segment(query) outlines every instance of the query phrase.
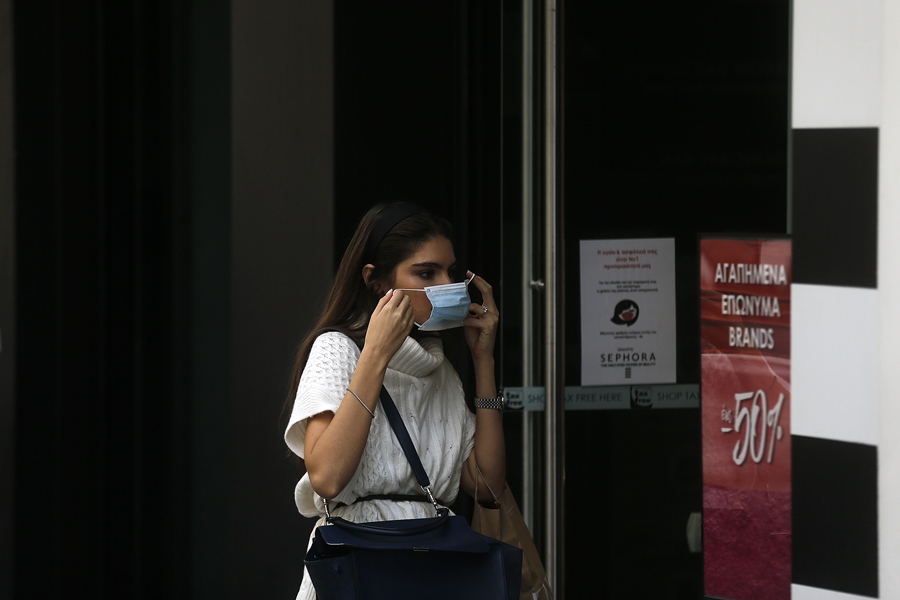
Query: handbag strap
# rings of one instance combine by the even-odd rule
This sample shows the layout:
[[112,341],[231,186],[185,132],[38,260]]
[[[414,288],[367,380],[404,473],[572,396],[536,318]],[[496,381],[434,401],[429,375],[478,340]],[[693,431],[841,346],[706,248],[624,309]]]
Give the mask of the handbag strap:
[[[382,385],[379,398],[386,416],[393,431],[398,440],[420,486],[435,509],[437,516],[442,516],[442,512],[450,512],[445,508],[441,507],[436,500],[432,490],[428,476],[420,459],[406,427],[392,398],[384,385]],[[362,351],[364,342],[351,337],[346,333],[337,329],[333,329],[348,336]],[[331,518],[327,500],[324,500],[326,518]]]
[[[381,386],[380,401],[386,417],[412,469],[416,479],[426,496],[428,501],[432,504],[436,512],[436,516],[441,517],[450,513],[447,509],[440,506],[435,498],[427,473],[415,448],[408,431],[391,396],[384,385]],[[326,517],[329,521],[332,519],[327,500],[324,500]]]
[[[430,501],[437,506],[430,488],[430,482],[406,427],[392,398],[383,384],[380,393],[380,401],[393,431],[398,440],[419,484],[427,494]],[[337,329],[332,330],[348,335],[362,352],[364,341],[351,337],[346,333]]]
[[442,509],[436,501],[431,488],[430,481],[405,425],[393,400],[386,388],[382,385],[380,399],[385,415],[389,422],[413,471],[417,481],[434,507],[439,516]]
[[386,388],[382,385],[380,395],[380,399],[382,407],[394,433],[395,434],[420,486],[425,487],[430,487],[430,481],[405,425],[400,415],[398,410]]
[[494,500],[495,504],[499,503],[499,497],[493,490],[489,485],[477,465],[477,460],[476,462],[476,467],[475,490],[475,498],[477,503],[478,495],[478,482],[480,478],[482,480],[489,491]]

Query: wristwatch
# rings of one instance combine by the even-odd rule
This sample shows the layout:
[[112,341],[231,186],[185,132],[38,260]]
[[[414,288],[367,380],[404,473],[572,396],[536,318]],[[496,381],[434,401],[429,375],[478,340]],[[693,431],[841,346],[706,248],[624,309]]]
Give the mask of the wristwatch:
[[506,400],[501,390],[495,398],[481,398],[476,396],[474,399],[474,404],[476,408],[497,410],[502,412],[506,406]]

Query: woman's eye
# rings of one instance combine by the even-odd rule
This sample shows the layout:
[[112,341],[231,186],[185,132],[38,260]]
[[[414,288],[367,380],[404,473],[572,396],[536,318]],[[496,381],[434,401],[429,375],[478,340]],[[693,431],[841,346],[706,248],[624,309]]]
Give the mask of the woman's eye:
[[434,275],[433,271],[424,271],[419,274],[419,276],[423,279],[429,280],[432,279]]

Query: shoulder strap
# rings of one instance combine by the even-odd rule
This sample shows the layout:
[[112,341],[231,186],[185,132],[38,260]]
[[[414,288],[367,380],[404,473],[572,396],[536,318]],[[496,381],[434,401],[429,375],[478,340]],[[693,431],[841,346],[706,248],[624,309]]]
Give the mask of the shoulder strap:
[[407,429],[390,395],[383,385],[380,397],[382,407],[394,433],[398,440],[421,488],[433,506],[438,516],[447,515],[447,509],[438,505],[432,490],[428,477],[410,437]]
[[[411,439],[408,431],[391,396],[384,385],[382,385],[380,395],[380,402],[391,427],[413,471],[418,483],[439,514],[446,510],[438,505],[430,485],[430,480]],[[362,351],[363,343],[357,340],[353,340]]]
[[422,488],[430,488],[430,481],[411,439],[408,431],[400,415],[398,410],[386,388],[382,385],[380,396],[380,402],[387,418],[415,475],[417,481]]

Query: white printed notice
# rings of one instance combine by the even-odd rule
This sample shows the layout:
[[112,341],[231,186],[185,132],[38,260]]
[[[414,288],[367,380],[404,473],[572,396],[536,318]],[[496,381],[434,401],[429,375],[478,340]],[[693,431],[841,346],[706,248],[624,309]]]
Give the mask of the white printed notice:
[[616,385],[630,383],[675,383],[676,376],[675,239],[656,239],[584,240],[580,241],[581,273],[582,385]]

